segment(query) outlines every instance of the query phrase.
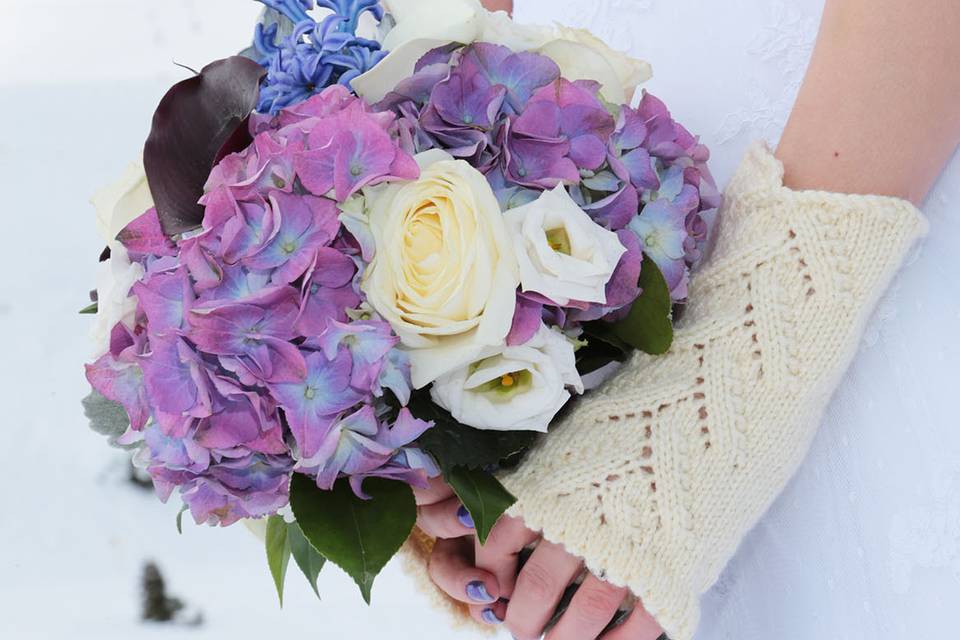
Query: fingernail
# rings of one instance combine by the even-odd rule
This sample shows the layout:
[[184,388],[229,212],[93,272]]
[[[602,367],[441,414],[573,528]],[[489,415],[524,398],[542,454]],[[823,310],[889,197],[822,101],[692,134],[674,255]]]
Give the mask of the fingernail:
[[485,584],[481,581],[473,581],[466,585],[466,593],[469,599],[480,604],[490,604],[496,601],[496,598],[493,598],[488,591]]
[[457,510],[457,518],[461,525],[469,529],[475,529],[475,524],[472,517],[466,507],[462,506]]
[[498,617],[492,608],[487,608],[482,611],[481,616],[484,622],[490,625],[497,625],[502,624],[503,620]]

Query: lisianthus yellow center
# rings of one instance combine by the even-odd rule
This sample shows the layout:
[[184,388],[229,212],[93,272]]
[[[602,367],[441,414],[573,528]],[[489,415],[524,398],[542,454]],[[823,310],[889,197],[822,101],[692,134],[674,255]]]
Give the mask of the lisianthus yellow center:
[[548,244],[555,252],[567,255],[571,255],[571,245],[569,236],[564,226],[559,228],[551,229],[546,232],[546,236]]
[[507,399],[527,389],[532,382],[532,375],[530,371],[526,370],[521,370],[504,374],[486,383],[477,390],[487,393],[492,393],[499,398]]

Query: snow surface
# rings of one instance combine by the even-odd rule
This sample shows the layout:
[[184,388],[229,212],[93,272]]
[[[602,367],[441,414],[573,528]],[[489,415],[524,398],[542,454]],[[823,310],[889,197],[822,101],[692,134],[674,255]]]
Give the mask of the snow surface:
[[[0,404],[4,450],[0,502],[0,638],[7,640],[219,639],[263,637],[449,639],[472,637],[449,629],[446,619],[430,610],[395,564],[389,567],[375,585],[373,606],[367,609],[353,583],[335,567],[324,571],[319,586],[324,599],[320,603],[292,565],[285,610],[280,611],[259,542],[241,526],[219,531],[186,523],[181,537],[175,529],[176,504],[161,505],[151,492],[136,489],[126,481],[125,457],[87,429],[79,401],[88,391],[81,367],[91,353],[87,335],[91,319],[77,315],[95,281],[96,258],[103,247],[95,232],[89,197],[96,188],[116,178],[142,145],[154,107],[168,86],[188,73],[172,65],[173,60],[196,68],[243,47],[259,7],[250,0],[166,0],[157,3],[126,0],[1,0],[5,36],[0,41],[0,186],[3,197],[0,213]],[[200,628],[140,624],[140,575],[144,561],[153,559],[161,566],[170,593],[205,615]]]

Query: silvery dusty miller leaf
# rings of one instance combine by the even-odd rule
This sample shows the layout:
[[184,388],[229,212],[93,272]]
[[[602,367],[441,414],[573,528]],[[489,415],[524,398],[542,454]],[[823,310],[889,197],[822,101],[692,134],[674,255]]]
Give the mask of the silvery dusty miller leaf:
[[89,421],[91,429],[97,433],[107,437],[110,445],[125,450],[131,450],[137,448],[136,446],[125,446],[117,444],[117,440],[126,432],[130,425],[129,417],[123,407],[118,403],[111,401],[93,389],[90,394],[82,400],[85,415]]

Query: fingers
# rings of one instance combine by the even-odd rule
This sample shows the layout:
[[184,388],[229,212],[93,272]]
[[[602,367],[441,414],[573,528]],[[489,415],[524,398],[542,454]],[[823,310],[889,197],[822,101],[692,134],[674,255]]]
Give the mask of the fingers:
[[506,625],[513,635],[519,640],[535,640],[540,638],[544,628],[555,611],[566,588],[581,573],[581,561],[564,550],[562,546],[542,540],[518,576],[515,588],[507,610]]
[[584,581],[576,593],[569,607],[557,624],[546,637],[546,640],[592,640],[598,637],[611,621],[628,593],[626,589],[619,588],[590,575]]
[[509,598],[513,592],[517,576],[518,554],[525,547],[539,539],[539,535],[525,527],[522,520],[503,516],[490,533],[485,545],[480,545],[478,541],[475,546],[475,566],[490,572],[495,576],[500,586],[502,595]]
[[456,497],[452,497],[440,502],[419,507],[418,512],[417,525],[425,533],[436,538],[457,538],[475,534],[473,522],[469,514]]
[[623,624],[615,628],[603,636],[602,640],[658,640],[664,631],[643,607],[639,601],[634,610]]
[[502,599],[499,601],[489,605],[470,605],[470,614],[476,621],[484,625],[493,626],[497,626],[502,625],[506,615],[508,604]]
[[436,585],[453,599],[472,605],[484,605],[489,606],[497,602],[500,595],[500,590],[494,575],[476,568],[472,564],[472,543],[467,539],[437,540],[430,559],[428,567],[430,577]]
[[420,506],[436,504],[445,500],[454,495],[452,489],[444,482],[442,478],[429,479],[429,486],[426,490],[415,486],[413,489],[417,505]]

